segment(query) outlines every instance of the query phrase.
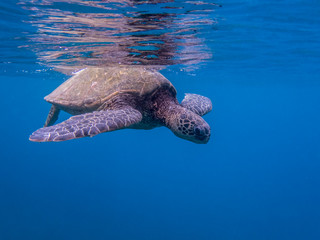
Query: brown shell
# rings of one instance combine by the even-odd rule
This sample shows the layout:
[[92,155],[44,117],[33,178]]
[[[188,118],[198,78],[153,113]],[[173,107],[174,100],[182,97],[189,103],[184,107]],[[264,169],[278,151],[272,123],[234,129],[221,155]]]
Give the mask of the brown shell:
[[137,66],[138,67],[127,67],[86,68],[80,71],[75,75],[63,83],[50,94],[44,98],[45,100],[53,104],[58,105],[66,109],[71,109],[94,108],[99,106],[113,96],[120,93],[129,93],[136,94],[139,96],[144,96],[152,93],[161,87],[169,87],[175,95],[176,91],[172,84],[161,74],[157,71]]

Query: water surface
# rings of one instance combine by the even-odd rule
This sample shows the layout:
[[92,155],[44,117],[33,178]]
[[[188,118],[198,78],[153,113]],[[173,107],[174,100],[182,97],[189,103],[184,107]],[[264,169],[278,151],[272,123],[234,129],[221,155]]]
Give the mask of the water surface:
[[[231,239],[301,239],[316,240],[320,238],[319,177],[320,159],[320,87],[319,83],[320,49],[319,39],[320,5],[318,1],[180,1],[47,1],[9,1],[0,3],[0,70],[2,105],[0,147],[0,239],[118,239],[188,239],[192,240]],[[162,67],[161,71],[177,88],[179,101],[185,92],[198,93],[212,98],[214,109],[205,118],[212,128],[213,136],[207,145],[197,145],[178,138],[165,128],[159,128],[149,131],[125,130],[102,134],[95,137],[50,144],[38,144],[27,141],[29,134],[43,124],[50,106],[42,99],[60,84],[75,67],[98,64],[136,64]],[[61,119],[70,117],[65,113]],[[90,22],[86,16],[96,20]]]

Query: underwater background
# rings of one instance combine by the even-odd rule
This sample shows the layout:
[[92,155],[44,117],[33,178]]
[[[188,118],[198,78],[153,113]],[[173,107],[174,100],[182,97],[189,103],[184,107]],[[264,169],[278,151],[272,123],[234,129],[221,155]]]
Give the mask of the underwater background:
[[[248,240],[291,239],[320,240],[320,18],[320,2],[315,0],[301,0],[193,1],[156,1],[112,0],[108,1],[54,0],[0,1],[0,78],[1,82],[0,159],[0,240],[74,239],[81,240],[93,239],[212,240],[244,239]],[[208,145],[199,145],[178,138],[165,128],[157,128],[149,131],[128,129],[70,141],[55,143],[35,143],[28,140],[30,134],[43,125],[50,106],[43,98],[69,77],[71,72],[86,66],[106,66],[112,64],[132,64],[157,66],[176,88],[180,102],[186,92],[196,93],[209,97],[213,103],[213,111],[203,117],[211,125],[212,135]],[[69,114],[62,114],[61,119],[69,118]]]

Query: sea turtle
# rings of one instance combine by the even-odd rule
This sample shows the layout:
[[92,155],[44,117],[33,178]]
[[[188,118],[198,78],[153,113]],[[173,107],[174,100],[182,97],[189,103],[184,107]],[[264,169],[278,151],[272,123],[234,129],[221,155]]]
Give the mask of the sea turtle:
[[[63,83],[44,99],[52,105],[46,121],[44,127],[33,132],[29,139],[36,142],[62,141],[89,136],[91,137],[100,133],[117,130],[125,128],[144,129],[150,129],[160,126],[166,126],[177,136],[191,141],[197,143],[207,143],[210,137],[210,127],[201,116],[211,111],[212,107],[211,101],[206,97],[195,94],[186,94],[180,105],[176,98],[176,90],[169,80],[156,70],[142,67],[107,67],[103,68],[91,67],[86,68],[80,71]],[[60,109],[74,115],[67,120],[55,125]]]

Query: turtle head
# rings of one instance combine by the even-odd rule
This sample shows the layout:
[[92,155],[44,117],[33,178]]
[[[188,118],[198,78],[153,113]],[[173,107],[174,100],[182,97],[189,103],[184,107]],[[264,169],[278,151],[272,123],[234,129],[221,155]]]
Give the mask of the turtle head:
[[210,137],[210,127],[206,121],[201,117],[193,112],[186,109],[181,113],[177,114],[175,118],[171,122],[170,127],[174,134],[181,138],[197,143],[201,144],[205,144],[209,141]]

